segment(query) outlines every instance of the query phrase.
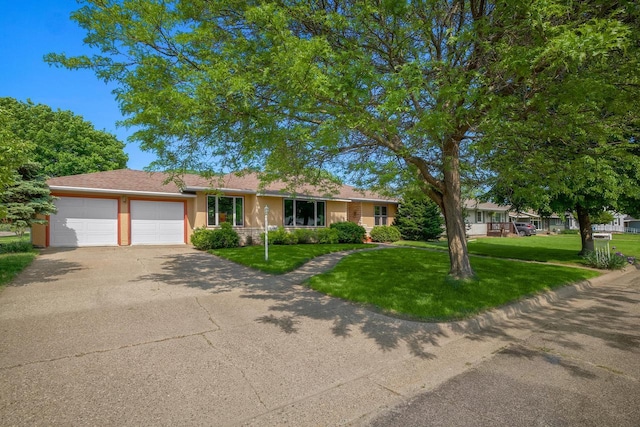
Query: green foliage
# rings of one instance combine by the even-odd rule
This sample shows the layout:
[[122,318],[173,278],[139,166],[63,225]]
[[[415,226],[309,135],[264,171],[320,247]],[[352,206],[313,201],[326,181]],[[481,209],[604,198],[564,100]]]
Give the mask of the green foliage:
[[579,230],[571,229],[562,229],[561,231],[560,229],[560,234],[570,234],[575,235],[580,234]]
[[317,240],[318,244],[337,244],[339,241],[339,234],[337,230],[330,228],[321,228],[317,230]]
[[377,242],[396,242],[402,238],[401,234],[398,228],[394,226],[376,226],[371,230],[370,235],[372,241]]
[[602,212],[596,213],[591,214],[591,223],[594,224],[607,224],[611,223],[615,219],[614,215],[610,212],[606,211],[603,210]]
[[[124,152],[124,143],[118,141],[114,135],[95,129],[93,125],[69,111],[53,110],[46,105],[20,102],[12,98],[0,98],[0,111],[7,114],[7,118],[0,120],[0,141],[5,133],[10,134],[18,141],[29,141],[29,150],[22,150],[30,161],[41,163],[43,174],[49,177],[71,175],[117,169],[126,167],[128,157]],[[0,142],[0,154],[4,154],[3,143]]]
[[438,207],[435,203],[423,195],[413,195],[409,196],[405,196],[401,201],[393,224],[399,229],[403,239],[408,240],[433,240],[438,239],[443,232],[443,220]]
[[0,243],[0,254],[10,253],[32,252],[34,248],[30,241],[18,240],[16,241],[4,242]]
[[317,242],[317,233],[316,229],[296,229],[292,232],[295,234],[296,238],[298,244],[309,244]]
[[[286,230],[282,225],[275,230],[270,230],[268,233],[268,241],[269,245],[293,245],[298,243],[298,237],[295,233],[291,233]],[[264,237],[264,233],[261,233],[261,239],[263,243],[265,241]]]
[[[334,244],[338,243],[338,234],[337,230],[328,228],[306,229],[296,229],[290,232],[281,226],[276,230],[269,231],[269,245],[285,245],[308,244]],[[261,239],[264,243],[264,232],[261,235]]]
[[355,223],[346,221],[346,222],[331,223],[330,228],[336,230],[338,234],[338,243],[362,243],[365,238],[366,234],[365,228]]
[[591,267],[601,269],[617,270],[622,269],[628,264],[628,260],[624,255],[618,254],[603,254],[596,251],[592,251],[587,253],[584,257],[586,264]]
[[1,220],[5,223],[10,225],[11,230],[23,235],[34,224],[47,224],[46,220],[37,216],[45,216],[56,212],[54,200],[46,183],[44,178],[40,172],[40,166],[35,163],[27,163],[18,168],[14,173],[13,178],[13,183],[0,192],[0,205],[6,212],[6,216]]
[[191,242],[198,250],[207,250],[225,248],[233,248],[239,246],[239,236],[230,223],[223,222],[218,229],[199,228],[195,229],[191,237]]
[[[22,164],[27,163],[27,152],[32,148],[31,144],[18,137],[10,127],[13,119],[13,115],[11,111],[6,110],[0,102],[0,191],[12,182],[15,170]],[[0,211],[0,219],[6,215],[6,211]]]
[[[86,32],[85,42],[96,49],[96,55],[73,57],[50,53],[46,61],[74,69],[91,69],[102,79],[117,86],[118,99],[127,123],[138,129],[132,138],[159,156],[158,166],[174,170],[207,170],[247,166],[302,183],[318,178],[316,171],[332,166],[361,183],[383,187],[402,180],[418,183],[439,206],[447,205],[448,238],[452,243],[451,260],[453,277],[473,276],[466,253],[462,210],[455,202],[460,198],[461,176],[476,173],[479,156],[467,155],[481,134],[494,149],[507,141],[517,146],[530,126],[519,126],[535,117],[553,129],[569,129],[559,139],[539,125],[528,135],[541,141],[572,141],[570,133],[583,134],[583,126],[609,115],[587,115],[567,124],[563,118],[576,118],[581,110],[602,98],[589,84],[590,76],[621,71],[623,76],[637,75],[638,61],[627,53],[635,53],[635,9],[619,2],[603,9],[598,2],[467,2],[432,0],[425,2],[353,2],[334,0],[319,2],[240,2],[233,0],[140,2],[124,1],[89,2],[71,16]],[[626,89],[636,88],[638,82],[614,80]],[[640,111],[619,102],[618,111]],[[556,81],[567,85],[559,92]]]
[[194,247],[200,250],[207,250],[211,249],[211,245],[212,235],[214,231],[213,229],[208,229],[204,227],[194,229],[190,239],[191,242]]

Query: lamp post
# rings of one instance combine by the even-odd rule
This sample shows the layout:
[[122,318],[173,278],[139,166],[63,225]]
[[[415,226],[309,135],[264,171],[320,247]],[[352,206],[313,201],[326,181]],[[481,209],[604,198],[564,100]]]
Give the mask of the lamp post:
[[268,220],[269,208],[266,204],[264,208],[265,222],[265,261],[268,261],[269,257],[268,250]]

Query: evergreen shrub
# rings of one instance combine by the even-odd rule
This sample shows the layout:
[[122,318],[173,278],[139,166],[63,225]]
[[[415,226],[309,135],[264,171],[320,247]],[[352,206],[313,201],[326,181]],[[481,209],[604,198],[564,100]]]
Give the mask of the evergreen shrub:
[[443,232],[443,219],[441,215],[438,206],[425,195],[418,196],[407,196],[400,202],[396,216],[393,225],[398,228],[403,239],[415,241],[437,240]]

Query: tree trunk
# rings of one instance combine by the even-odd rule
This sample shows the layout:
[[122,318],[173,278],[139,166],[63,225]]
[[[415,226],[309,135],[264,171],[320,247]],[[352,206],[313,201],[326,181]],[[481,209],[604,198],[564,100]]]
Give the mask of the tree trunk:
[[474,277],[474,272],[470,264],[466,236],[466,230],[463,215],[462,207],[460,203],[460,196],[450,195],[443,195],[443,214],[445,218],[446,231],[448,240],[448,247],[450,262],[450,268],[449,275],[456,280],[462,280]]
[[448,247],[450,262],[450,270],[449,274],[453,279],[460,280],[473,278],[475,274],[470,264],[466,236],[466,229],[464,221],[461,196],[460,172],[459,157],[459,146],[457,141],[451,140],[444,145],[444,168],[443,172],[444,178],[443,182],[444,188],[440,205],[444,216],[448,241]]
[[582,206],[578,204],[576,207],[581,238],[581,244],[582,246],[579,255],[585,255],[590,252],[594,252],[594,244],[592,232],[592,228],[590,216],[588,210]]

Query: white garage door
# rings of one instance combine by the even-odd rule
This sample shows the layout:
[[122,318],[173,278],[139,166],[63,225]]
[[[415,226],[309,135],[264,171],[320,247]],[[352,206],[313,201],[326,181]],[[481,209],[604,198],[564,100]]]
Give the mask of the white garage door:
[[50,246],[59,247],[100,246],[108,246],[117,245],[117,231],[118,221],[117,200],[113,199],[84,198],[76,197],[61,197],[54,202],[57,208],[57,213],[50,216]]
[[131,201],[131,244],[136,245],[184,244],[184,203],[180,202],[162,202],[140,201]]

